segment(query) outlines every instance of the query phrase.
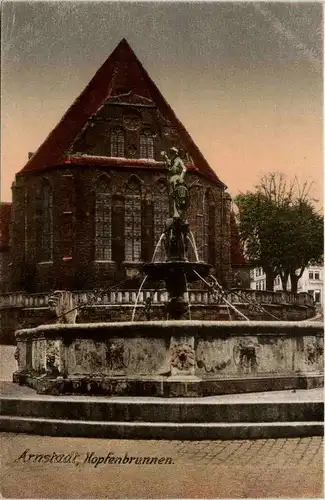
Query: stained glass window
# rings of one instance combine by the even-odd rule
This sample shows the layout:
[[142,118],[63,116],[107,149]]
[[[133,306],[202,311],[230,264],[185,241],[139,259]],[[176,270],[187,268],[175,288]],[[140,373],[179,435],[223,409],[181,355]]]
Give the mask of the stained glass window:
[[113,130],[111,133],[111,156],[114,157],[123,157],[125,156],[124,149],[124,133],[122,129],[116,129],[118,130]]
[[134,179],[129,182],[125,191],[125,261],[134,262],[140,261],[141,257],[141,189],[138,181]]
[[42,186],[41,190],[40,205],[40,229],[39,252],[39,259],[41,262],[52,261],[53,255],[53,197],[52,188],[48,181],[44,180]]
[[95,225],[96,229],[95,234],[95,259],[107,261],[111,260],[111,226],[112,228],[111,219],[111,194],[109,190],[109,186],[107,181],[102,179],[98,181],[96,188],[96,221]]
[[143,131],[140,135],[140,158],[149,158],[153,159],[154,157],[154,140],[153,135],[150,131],[146,130],[147,131]]

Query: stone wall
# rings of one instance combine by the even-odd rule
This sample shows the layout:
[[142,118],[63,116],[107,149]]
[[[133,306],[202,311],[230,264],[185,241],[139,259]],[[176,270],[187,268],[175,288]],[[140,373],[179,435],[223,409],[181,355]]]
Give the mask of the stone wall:
[[161,322],[60,325],[41,326],[34,329],[23,330],[16,332],[18,370],[14,375],[14,381],[30,385],[42,393],[75,393],[135,395],[180,395],[185,396],[214,394],[232,392],[245,392],[295,388],[301,387],[302,381],[310,386],[323,384],[323,323],[265,322],[237,322],[171,321]]
[[8,292],[10,290],[11,284],[11,255],[9,249],[5,251],[0,251],[0,293]]

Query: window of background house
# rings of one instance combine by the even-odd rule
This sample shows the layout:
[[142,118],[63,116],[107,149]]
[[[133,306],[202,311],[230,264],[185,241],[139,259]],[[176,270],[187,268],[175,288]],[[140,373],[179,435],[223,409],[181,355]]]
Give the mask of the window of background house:
[[321,293],[320,290],[315,290],[314,297],[314,299],[316,303],[320,303],[321,299],[320,301],[321,297]]
[[315,278],[313,279],[318,280],[320,279],[320,276],[319,272],[315,272]]
[[313,272],[309,272],[309,279],[312,279],[310,280],[314,279],[314,275]]

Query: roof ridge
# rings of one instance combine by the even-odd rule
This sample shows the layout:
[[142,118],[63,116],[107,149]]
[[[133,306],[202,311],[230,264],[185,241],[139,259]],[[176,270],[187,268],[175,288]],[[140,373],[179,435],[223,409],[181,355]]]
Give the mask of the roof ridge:
[[[123,38],[110,55],[100,67],[83,90],[70,106],[61,119],[48,135],[33,155],[18,173],[19,174],[31,171],[41,171],[62,161],[81,130],[90,118],[105,102],[107,98],[114,95],[114,80],[118,76],[124,56],[124,64],[135,62],[137,68],[140,72],[140,81],[145,80],[147,90],[158,108],[169,121],[176,124],[188,152],[201,173],[215,182],[224,185],[210,166],[190,135],[145,69],[126,39]],[[119,55],[123,56],[120,60]]]

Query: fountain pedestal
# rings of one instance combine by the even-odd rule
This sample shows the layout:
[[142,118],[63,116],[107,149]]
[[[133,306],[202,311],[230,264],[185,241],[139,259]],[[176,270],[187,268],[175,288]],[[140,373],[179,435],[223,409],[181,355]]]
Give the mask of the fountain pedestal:
[[38,393],[59,394],[75,394],[132,396],[191,397],[234,393],[311,388],[323,385],[323,324],[315,322],[272,322],[226,321],[222,322],[188,321],[171,321],[45,325],[16,332],[18,369],[14,376],[15,382],[35,388]]
[[[164,243],[166,255],[166,262],[161,262],[146,264],[143,267],[144,272],[153,280],[165,282],[169,299],[166,308],[168,320],[183,320],[188,319],[189,309],[188,283],[194,280],[198,280],[200,276],[205,277],[209,274],[211,265],[201,262],[189,262],[187,258],[189,235],[189,223],[180,217],[174,217],[167,220],[164,233]],[[195,376],[195,343],[194,336],[185,334],[181,336],[177,335],[172,335],[170,339],[169,352],[169,370],[170,376],[168,380],[177,382],[198,380]]]

